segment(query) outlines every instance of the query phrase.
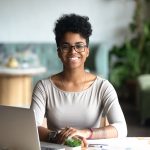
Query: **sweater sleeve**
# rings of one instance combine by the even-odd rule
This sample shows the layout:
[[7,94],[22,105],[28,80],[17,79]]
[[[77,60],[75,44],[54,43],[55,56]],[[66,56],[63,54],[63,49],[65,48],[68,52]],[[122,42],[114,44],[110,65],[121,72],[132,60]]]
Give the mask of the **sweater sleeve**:
[[126,137],[127,135],[127,127],[125,119],[123,112],[119,103],[117,94],[114,88],[109,81],[105,81],[104,86],[103,99],[104,111],[104,115],[107,116],[108,122],[109,120],[109,124],[116,128],[116,129],[118,133],[118,137]]
[[33,109],[35,114],[35,117],[37,126],[41,126],[42,125],[45,113],[46,99],[46,93],[44,88],[43,83],[42,81],[39,81],[36,85],[33,91],[32,98],[31,106],[30,109]]

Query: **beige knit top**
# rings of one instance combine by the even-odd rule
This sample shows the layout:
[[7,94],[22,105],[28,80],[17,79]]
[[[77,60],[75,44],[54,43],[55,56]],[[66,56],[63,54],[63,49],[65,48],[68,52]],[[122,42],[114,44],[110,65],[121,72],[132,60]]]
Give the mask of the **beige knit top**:
[[81,129],[84,128],[96,128],[100,127],[101,118],[107,116],[109,123],[117,129],[119,137],[123,137],[127,135],[127,128],[124,116],[122,110],[120,106],[116,92],[114,88],[109,81],[98,76],[90,87],[82,91],[78,92],[70,92],[64,91],[60,89],[54,84],[52,80],[48,78],[49,79],[40,80],[36,85],[33,92],[31,108],[35,111],[37,126],[41,126],[43,122],[44,117],[48,118],[47,119],[47,124],[49,129],[60,129],[66,127],[73,127]]

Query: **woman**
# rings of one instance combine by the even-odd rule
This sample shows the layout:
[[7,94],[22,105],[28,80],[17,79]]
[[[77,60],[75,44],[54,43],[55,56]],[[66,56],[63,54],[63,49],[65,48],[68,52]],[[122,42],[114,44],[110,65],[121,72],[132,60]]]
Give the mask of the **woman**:
[[[34,109],[36,115],[36,119],[38,127],[40,139],[43,141],[47,141],[59,143],[64,143],[65,139],[69,137],[76,137],[82,139],[85,144],[87,139],[97,139],[106,138],[125,137],[127,134],[127,129],[126,124],[123,113],[119,104],[116,92],[112,85],[106,80],[96,75],[89,73],[84,70],[84,65],[86,60],[89,55],[89,38],[92,33],[92,29],[88,17],[76,15],[77,14],[70,14],[68,15],[64,15],[57,20],[55,26],[54,31],[56,38],[57,49],[58,55],[63,64],[63,71],[57,74],[53,75],[46,79],[39,81],[35,87],[33,93],[31,108]],[[104,127],[100,127],[100,124],[102,117],[107,117],[109,123],[110,124]],[[41,127],[45,116],[47,119],[47,124],[48,128]]]

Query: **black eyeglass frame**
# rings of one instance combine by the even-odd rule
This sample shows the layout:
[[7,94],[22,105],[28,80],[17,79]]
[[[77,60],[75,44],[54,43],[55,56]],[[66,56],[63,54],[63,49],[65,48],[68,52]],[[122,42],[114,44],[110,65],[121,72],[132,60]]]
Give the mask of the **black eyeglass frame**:
[[[82,43],[73,45],[65,44],[58,47],[58,48],[62,51],[60,52],[67,53],[72,50],[73,47],[75,51],[79,53],[81,52],[85,52],[85,48],[87,47],[88,49],[88,46],[84,44],[80,44]],[[69,49],[65,51],[64,51],[62,47],[63,46],[65,45],[69,47],[66,47]],[[77,46],[82,46],[83,50],[81,51],[78,50]]]

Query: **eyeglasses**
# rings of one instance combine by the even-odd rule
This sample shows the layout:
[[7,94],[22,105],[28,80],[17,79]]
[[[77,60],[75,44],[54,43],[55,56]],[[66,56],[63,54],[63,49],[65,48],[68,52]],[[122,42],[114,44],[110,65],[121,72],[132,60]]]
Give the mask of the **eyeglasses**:
[[68,44],[64,44],[59,47],[60,49],[63,53],[66,53],[72,50],[72,47],[76,52],[80,52],[78,53],[83,52],[84,52],[86,47],[88,46],[86,45],[85,45],[82,43],[77,43],[79,44],[75,44],[74,46]]

